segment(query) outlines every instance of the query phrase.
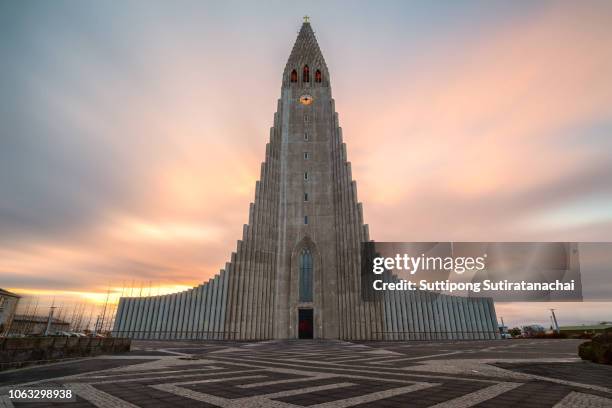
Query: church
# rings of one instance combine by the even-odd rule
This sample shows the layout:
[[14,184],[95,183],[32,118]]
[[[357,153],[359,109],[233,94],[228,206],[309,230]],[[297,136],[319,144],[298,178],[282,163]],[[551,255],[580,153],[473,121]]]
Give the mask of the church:
[[465,298],[427,292],[389,293],[371,299],[361,296],[361,244],[370,241],[368,227],[363,221],[362,205],[359,200],[331,91],[330,74],[309,21],[305,18],[283,72],[281,93],[255,190],[255,197],[249,208],[249,219],[235,250],[219,273],[207,282],[183,292],[159,296],[120,298],[112,335],[143,339],[185,339],[252,340],[310,338],[318,339],[377,340],[488,339],[499,338],[493,301],[489,298]]

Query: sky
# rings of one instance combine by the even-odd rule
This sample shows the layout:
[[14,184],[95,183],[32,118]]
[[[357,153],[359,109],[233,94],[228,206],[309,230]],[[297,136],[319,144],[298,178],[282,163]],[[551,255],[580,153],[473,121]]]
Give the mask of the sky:
[[[570,2],[454,1],[426,2],[383,1],[285,2],[126,1],[121,3],[85,1],[0,1],[0,286],[46,302],[86,302],[97,306],[111,293],[168,293],[194,286],[217,274],[235,248],[248,214],[280,92],[282,72],[304,15],[309,15],[330,71],[333,93],[370,235],[378,241],[612,241],[612,24],[612,3],[605,1]],[[558,305],[561,324],[611,319],[609,304]],[[511,324],[548,321],[548,304],[499,304],[498,311]]]

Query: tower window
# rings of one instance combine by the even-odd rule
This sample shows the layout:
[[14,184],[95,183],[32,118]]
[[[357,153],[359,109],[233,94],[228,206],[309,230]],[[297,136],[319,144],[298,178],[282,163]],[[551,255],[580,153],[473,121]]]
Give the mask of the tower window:
[[309,152],[304,152],[304,159],[307,160],[309,159]]
[[311,252],[307,249],[303,249],[300,255],[299,268],[299,302],[313,302],[313,261]]
[[305,202],[309,201],[309,198],[308,193],[304,193],[304,200]]
[[307,132],[305,132],[304,135],[304,140],[307,141],[309,140],[309,137]]
[[296,70],[295,69],[291,72],[290,81],[292,83],[296,83],[298,80],[298,75]]
[[308,180],[308,172],[304,172],[304,180]]
[[304,122],[308,122],[309,119],[308,114],[304,114]]
[[304,224],[307,225],[308,225],[308,216],[304,216]]
[[320,70],[316,70],[315,75],[315,82],[317,83],[321,83],[322,81],[322,75]]
[[303,71],[303,82],[310,82],[309,68],[308,65],[305,65]]

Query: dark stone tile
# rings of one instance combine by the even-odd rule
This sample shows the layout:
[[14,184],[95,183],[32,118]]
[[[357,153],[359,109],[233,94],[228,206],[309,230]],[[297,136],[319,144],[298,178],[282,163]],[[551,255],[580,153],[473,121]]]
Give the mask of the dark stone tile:
[[136,384],[128,389],[124,389],[120,391],[112,384],[99,384],[93,386],[102,391],[138,406],[145,408],[142,404],[155,404],[157,408],[161,408],[182,407],[180,406],[191,407],[206,408],[215,407],[214,405],[194,400],[156,389],[143,385]]
[[521,385],[515,389],[476,405],[477,407],[486,408],[491,407],[508,406],[526,408],[552,407],[567,395],[572,389],[566,386],[558,384],[542,381],[531,381]]
[[30,382],[64,376],[73,375],[119,367],[132,365],[150,361],[149,359],[139,359],[136,357],[133,359],[90,359],[45,365],[35,366],[17,370],[11,370],[0,372],[0,382],[3,386]]
[[409,393],[399,395],[377,401],[360,404],[355,406],[364,408],[383,407],[393,404],[399,406],[420,408],[421,407],[426,407],[471,393],[480,389],[492,385],[486,383],[461,381],[453,382],[449,382],[441,384],[437,386]]
[[569,381],[612,388],[612,366],[608,366],[584,361],[572,363],[540,363],[536,362],[530,363],[496,363],[495,365],[501,368],[519,372]]

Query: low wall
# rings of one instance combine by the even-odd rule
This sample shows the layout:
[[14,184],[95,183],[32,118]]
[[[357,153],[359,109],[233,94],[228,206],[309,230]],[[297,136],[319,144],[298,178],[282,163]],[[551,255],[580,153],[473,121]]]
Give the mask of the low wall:
[[68,358],[74,358],[114,353],[126,352],[130,350],[131,339],[123,338],[46,337],[28,337],[24,338],[0,338],[0,370],[17,367],[28,364],[52,361]]

